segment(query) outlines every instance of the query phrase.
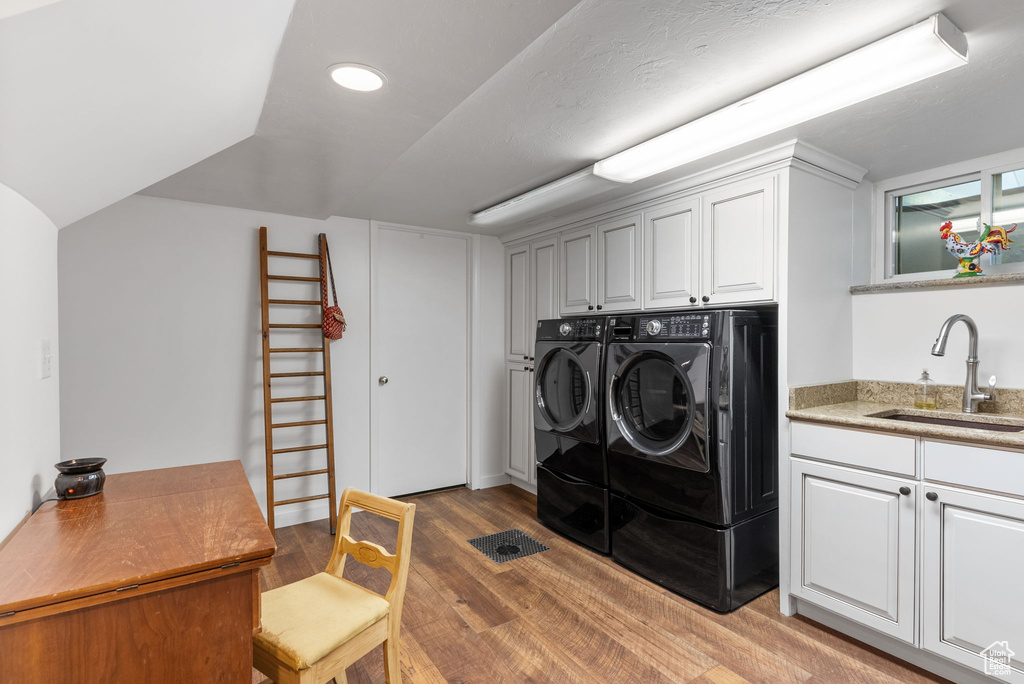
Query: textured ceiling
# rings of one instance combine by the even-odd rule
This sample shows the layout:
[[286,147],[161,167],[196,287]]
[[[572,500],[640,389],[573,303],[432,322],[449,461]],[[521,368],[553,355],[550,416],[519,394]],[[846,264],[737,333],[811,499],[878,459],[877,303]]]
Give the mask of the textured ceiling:
[[0,180],[39,207],[57,226],[64,226],[113,203],[253,134],[262,108],[275,59],[293,4],[292,0],[264,0],[256,4],[245,0],[177,0],[170,2],[131,0],[66,0],[49,4],[40,0],[17,0],[15,7],[22,12],[0,20]]
[[[282,45],[256,135],[144,190],[145,194],[319,218],[332,214],[467,231],[469,214],[573,172],[603,158],[941,11],[969,36],[970,65],[630,186],[608,185],[599,200],[621,196],[795,137],[869,168],[869,178],[880,179],[1024,145],[1018,113],[1024,106],[1024,91],[1012,86],[1024,70],[1024,17],[1019,0],[647,0],[520,0],[516,2],[468,2],[457,0],[392,3],[373,1],[299,0]],[[366,95],[340,90],[325,75],[326,66],[341,61],[367,62],[388,74],[386,89]],[[497,233],[515,230],[522,223],[492,229]]]

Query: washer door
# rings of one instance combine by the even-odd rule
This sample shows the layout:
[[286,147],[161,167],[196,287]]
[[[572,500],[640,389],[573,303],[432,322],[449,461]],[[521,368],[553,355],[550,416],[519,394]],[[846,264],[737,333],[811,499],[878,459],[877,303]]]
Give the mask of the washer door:
[[609,389],[609,405],[610,415],[622,437],[641,455],[656,461],[692,470],[707,472],[710,466],[704,449],[688,444],[696,430],[702,438],[696,442],[702,443],[706,435],[703,415],[705,391],[696,392],[690,377],[695,360],[705,361],[698,364],[706,375],[706,348],[700,344],[698,357],[682,363],[659,350],[638,350],[623,360],[610,380]]
[[577,354],[569,348],[560,348],[552,351],[544,357],[538,365],[535,390],[536,404],[541,415],[553,431],[568,433],[579,427],[590,412],[593,392],[590,374]]

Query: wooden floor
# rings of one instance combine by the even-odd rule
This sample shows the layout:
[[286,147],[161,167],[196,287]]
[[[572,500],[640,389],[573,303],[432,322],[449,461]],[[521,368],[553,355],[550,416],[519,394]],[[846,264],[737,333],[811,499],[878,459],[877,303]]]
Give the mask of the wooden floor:
[[[401,656],[404,683],[465,683],[640,684],[687,683],[699,684],[873,682],[890,684],[946,681],[803,618],[786,618],[779,613],[776,590],[728,615],[718,615],[634,575],[608,559],[567,541],[535,521],[535,497],[513,486],[474,491],[461,489],[407,498],[417,504],[411,572],[404,606]],[[277,536],[279,551],[263,575],[264,589],[280,586],[324,570],[333,543],[325,520],[281,529]],[[466,543],[468,539],[512,528],[520,529],[550,547],[549,551],[497,565]],[[363,512],[354,516],[353,537],[380,541],[393,551],[395,526]],[[380,647],[347,670],[349,684],[384,683]],[[387,586],[387,573],[348,561],[345,575],[381,592]],[[252,682],[265,681],[256,671]]]

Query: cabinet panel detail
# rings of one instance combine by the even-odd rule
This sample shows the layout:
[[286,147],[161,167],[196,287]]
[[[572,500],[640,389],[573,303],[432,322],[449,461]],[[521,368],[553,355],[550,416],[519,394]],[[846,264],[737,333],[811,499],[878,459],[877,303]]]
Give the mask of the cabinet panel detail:
[[793,459],[793,486],[791,582],[793,594],[877,630],[911,643],[915,641],[916,482]]
[[640,219],[639,215],[624,218],[618,221],[602,224],[597,227],[598,245],[598,285],[599,303],[604,310],[626,310],[639,308],[639,229]]
[[703,291],[712,304],[771,299],[774,295],[774,178],[768,178],[735,187],[729,187],[703,197]]
[[699,201],[695,199],[664,206],[645,213],[644,252],[644,308],[678,308],[694,306],[699,298],[697,294],[699,261],[699,233],[697,225],[699,210]]
[[560,242],[560,273],[561,313],[577,313],[591,310],[595,303],[594,290],[596,286],[596,274],[594,266],[594,228],[563,235]]
[[1020,619],[1024,602],[1024,585],[1020,581],[1020,570],[1024,565],[1024,503],[1017,501],[924,483],[924,490],[937,496],[924,502],[925,529],[923,575],[922,637],[925,648],[977,669],[984,668],[983,651],[1004,641],[1014,653],[1008,663],[1016,672],[1009,681],[1024,681],[1024,622]]
[[529,267],[527,247],[506,252],[506,281],[507,295],[506,304],[507,308],[506,317],[506,356],[511,360],[519,360],[529,355],[531,330],[530,321]]
[[532,406],[530,399],[532,373],[525,367],[510,366],[507,370],[507,396],[509,435],[507,440],[508,454],[507,473],[528,481],[531,479],[531,455],[533,451]]

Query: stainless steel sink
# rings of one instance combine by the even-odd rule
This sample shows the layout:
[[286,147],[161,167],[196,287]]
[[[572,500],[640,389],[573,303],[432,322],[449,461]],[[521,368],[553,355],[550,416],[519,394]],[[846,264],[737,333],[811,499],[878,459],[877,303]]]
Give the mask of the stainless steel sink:
[[974,429],[1002,432],[1019,432],[1024,431],[1024,425],[998,422],[988,422],[984,420],[977,420],[941,417],[932,415],[923,415],[915,413],[906,413],[895,411],[888,411],[878,414],[873,414],[869,417],[874,417],[892,420]]

